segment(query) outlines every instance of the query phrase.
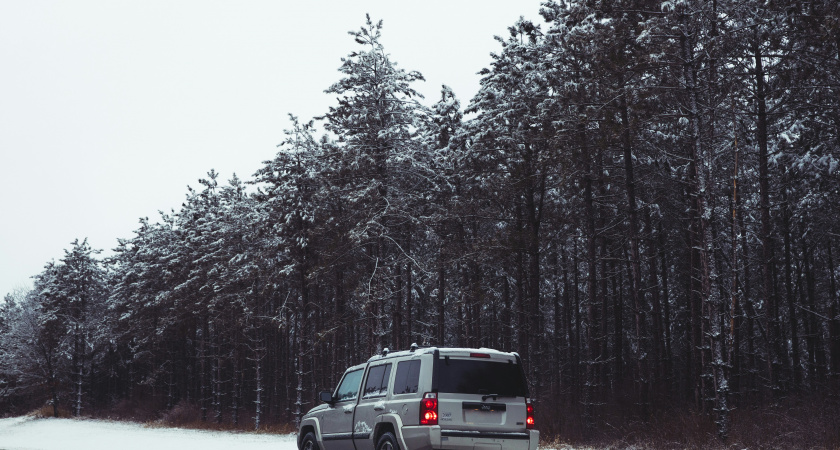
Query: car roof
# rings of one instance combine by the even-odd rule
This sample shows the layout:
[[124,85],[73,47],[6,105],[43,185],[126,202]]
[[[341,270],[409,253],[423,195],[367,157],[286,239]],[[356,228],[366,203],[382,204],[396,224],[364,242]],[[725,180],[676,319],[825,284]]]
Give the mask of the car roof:
[[414,344],[411,350],[406,350],[394,352],[390,352],[386,347],[381,354],[375,355],[368,359],[368,363],[380,360],[402,357],[418,357],[424,354],[433,354],[436,350],[440,355],[461,356],[469,356],[476,353],[486,354],[491,356],[510,357],[518,359],[518,354],[514,352],[504,352],[488,348],[467,348],[445,347],[418,347]]

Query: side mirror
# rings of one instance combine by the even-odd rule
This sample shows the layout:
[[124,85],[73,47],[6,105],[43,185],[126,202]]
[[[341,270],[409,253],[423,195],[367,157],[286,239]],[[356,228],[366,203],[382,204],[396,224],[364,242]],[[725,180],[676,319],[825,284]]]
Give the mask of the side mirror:
[[328,391],[323,391],[319,392],[319,399],[322,403],[326,403],[330,404],[334,403],[333,399],[332,392]]

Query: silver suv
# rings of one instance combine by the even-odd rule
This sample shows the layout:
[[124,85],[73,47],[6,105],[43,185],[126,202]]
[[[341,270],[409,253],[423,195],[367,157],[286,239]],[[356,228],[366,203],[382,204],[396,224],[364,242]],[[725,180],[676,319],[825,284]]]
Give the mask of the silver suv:
[[401,450],[441,449],[498,450],[505,449],[536,450],[540,433],[534,429],[534,415],[519,355],[490,349],[422,348],[412,345],[411,350],[389,353],[387,349],[365,363],[348,368],[334,392],[325,391],[318,394],[323,403],[309,411],[302,419],[298,435],[299,450]]

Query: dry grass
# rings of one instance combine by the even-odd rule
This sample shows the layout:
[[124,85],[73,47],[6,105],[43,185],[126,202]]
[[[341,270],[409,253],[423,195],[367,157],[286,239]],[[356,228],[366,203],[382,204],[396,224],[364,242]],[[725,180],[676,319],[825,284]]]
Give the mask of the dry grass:
[[135,400],[123,399],[108,408],[88,411],[91,417],[113,420],[139,422],[146,422],[155,420],[159,418],[160,412],[164,407],[162,401],[152,400]]
[[160,417],[158,422],[165,426],[188,428],[200,428],[199,424],[204,423],[206,426],[207,422],[202,422],[200,409],[197,405],[185,401],[181,401],[168,411],[165,411]]
[[269,423],[263,422],[258,430],[255,430],[254,422],[245,411],[241,412],[239,423],[235,425],[226,418],[218,423],[211,419],[201,421],[201,411],[198,405],[188,402],[182,401],[168,411],[163,412],[158,419],[145,421],[145,426],[153,428],[166,428],[170,427],[199,430],[220,431],[252,432],[260,434],[287,434],[296,432],[296,428],[292,424],[282,423]]
[[826,449],[840,449],[840,401],[824,397],[810,396],[807,397],[790,398],[782,402],[762,408],[740,410],[733,413],[733,428],[730,441],[747,445],[753,448]]
[[[38,418],[48,418],[55,417],[55,412],[53,406],[49,404],[46,404],[41,407],[30,412],[26,415],[33,417]],[[59,405],[58,410],[58,417],[63,418],[67,418],[71,417],[71,411],[67,408]]]
[[297,432],[297,428],[292,424],[284,423],[277,423],[279,424],[263,425],[260,429],[255,431],[256,433],[261,434],[291,434]]
[[840,449],[840,399],[831,399],[823,397],[797,397],[761,407],[733,411],[731,418],[731,430],[726,443],[719,439],[714,421],[711,417],[688,409],[676,409],[655,414],[645,420],[629,414],[623,415],[621,407],[612,408],[589,438],[581,438],[579,433],[546,439],[540,446],[544,449],[691,449],[704,450],[735,449]]

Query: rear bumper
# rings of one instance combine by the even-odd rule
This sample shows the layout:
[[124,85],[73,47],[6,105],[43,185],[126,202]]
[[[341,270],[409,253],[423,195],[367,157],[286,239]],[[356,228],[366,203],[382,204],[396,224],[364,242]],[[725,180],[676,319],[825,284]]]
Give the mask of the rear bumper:
[[406,426],[401,428],[402,438],[401,447],[408,450],[536,450],[539,442],[539,433],[536,429],[519,432],[480,432],[442,429],[438,426]]

